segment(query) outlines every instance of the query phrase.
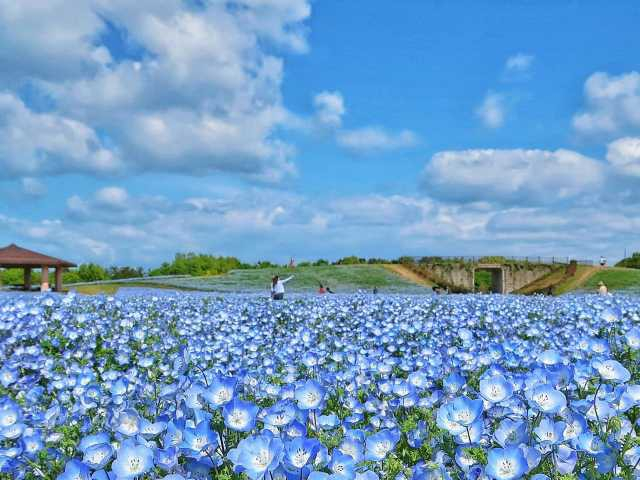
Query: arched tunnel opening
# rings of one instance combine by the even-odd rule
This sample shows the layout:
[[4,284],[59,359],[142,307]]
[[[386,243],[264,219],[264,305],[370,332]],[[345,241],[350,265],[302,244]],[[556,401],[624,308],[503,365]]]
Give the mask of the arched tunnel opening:
[[499,267],[482,267],[474,269],[474,292],[485,293],[504,293],[504,285],[505,281],[503,268]]

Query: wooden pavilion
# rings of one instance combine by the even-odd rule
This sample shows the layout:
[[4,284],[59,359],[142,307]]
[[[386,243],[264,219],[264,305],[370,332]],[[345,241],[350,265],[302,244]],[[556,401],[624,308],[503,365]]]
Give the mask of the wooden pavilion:
[[55,268],[55,290],[59,292],[63,289],[62,275],[65,268],[77,266],[70,262],[38,253],[12,244],[8,246],[0,249],[0,268],[20,268],[24,269],[24,286],[25,290],[31,290],[31,272],[33,268],[41,268],[41,280],[40,291],[49,291],[49,268]]

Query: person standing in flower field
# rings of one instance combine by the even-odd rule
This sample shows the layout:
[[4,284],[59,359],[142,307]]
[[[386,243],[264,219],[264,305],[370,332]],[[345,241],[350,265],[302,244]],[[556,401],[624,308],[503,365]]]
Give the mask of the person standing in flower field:
[[608,289],[604,282],[600,281],[598,285],[599,286],[598,291],[599,294],[602,295],[607,295],[608,293]]
[[292,275],[285,279],[280,279],[279,275],[275,275],[272,279],[271,292],[272,299],[277,300],[281,300],[284,298],[285,288],[283,285],[295,277]]

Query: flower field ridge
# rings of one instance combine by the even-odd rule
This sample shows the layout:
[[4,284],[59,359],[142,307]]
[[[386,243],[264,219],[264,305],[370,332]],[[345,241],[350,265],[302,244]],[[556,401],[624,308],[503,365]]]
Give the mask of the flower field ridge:
[[0,479],[91,480],[150,479],[352,480],[511,479],[640,479],[640,297],[579,295],[561,297],[470,295],[430,296],[374,295],[301,296],[278,302],[256,296],[215,297],[201,294],[149,294],[108,297],[0,294]]

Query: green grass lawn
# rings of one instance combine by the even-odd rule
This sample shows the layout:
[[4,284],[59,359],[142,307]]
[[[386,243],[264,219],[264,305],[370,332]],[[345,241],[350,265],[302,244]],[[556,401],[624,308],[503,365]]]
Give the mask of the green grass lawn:
[[640,269],[607,268],[592,275],[579,290],[596,292],[600,281],[604,282],[610,291],[629,291],[640,292]]
[[381,293],[430,293],[430,289],[405,279],[381,265],[353,265],[333,266],[299,267],[293,270],[283,269],[265,269],[235,270],[223,275],[204,277],[193,277],[156,280],[150,277],[148,281],[138,282],[136,286],[158,282],[163,286],[206,291],[225,292],[268,292],[272,276],[276,274],[286,277],[292,274],[296,277],[285,285],[288,292],[312,292],[317,291],[320,282],[328,286],[336,293],[343,293],[352,292],[362,289],[371,291],[376,286]]

